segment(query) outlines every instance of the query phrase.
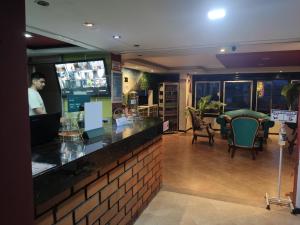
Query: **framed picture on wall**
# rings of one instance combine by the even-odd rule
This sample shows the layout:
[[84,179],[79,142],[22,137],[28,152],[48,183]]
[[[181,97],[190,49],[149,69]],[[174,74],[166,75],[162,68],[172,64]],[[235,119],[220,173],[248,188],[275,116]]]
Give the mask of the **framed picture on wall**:
[[122,72],[112,71],[112,79],[111,85],[112,83],[111,89],[112,103],[118,103],[122,102]]

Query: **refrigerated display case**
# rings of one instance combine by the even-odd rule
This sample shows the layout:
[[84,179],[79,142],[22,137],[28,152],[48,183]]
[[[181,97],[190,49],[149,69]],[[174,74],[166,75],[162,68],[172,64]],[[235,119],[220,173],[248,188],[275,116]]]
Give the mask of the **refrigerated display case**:
[[169,121],[169,131],[171,132],[178,131],[178,110],[179,84],[174,82],[163,82],[165,83],[160,83],[159,90],[159,114],[160,118],[164,121]]

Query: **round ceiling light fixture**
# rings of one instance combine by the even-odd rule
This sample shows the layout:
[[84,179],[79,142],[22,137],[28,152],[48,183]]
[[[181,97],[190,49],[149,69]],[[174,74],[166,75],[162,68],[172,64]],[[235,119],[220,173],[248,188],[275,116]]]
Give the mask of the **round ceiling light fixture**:
[[85,22],[82,24],[86,27],[89,27],[90,28],[94,26],[94,24],[90,22]]
[[41,6],[48,7],[50,4],[48,1],[42,0],[35,0],[35,3]]
[[210,20],[216,20],[224,18],[226,15],[226,10],[222,8],[220,9],[218,9],[210,10],[207,15]]
[[121,36],[119,35],[113,35],[113,38],[116,39],[121,39]]
[[226,49],[225,48],[221,48],[220,51],[221,53],[225,53]]
[[32,38],[33,37],[30,33],[26,33],[23,35],[27,38]]

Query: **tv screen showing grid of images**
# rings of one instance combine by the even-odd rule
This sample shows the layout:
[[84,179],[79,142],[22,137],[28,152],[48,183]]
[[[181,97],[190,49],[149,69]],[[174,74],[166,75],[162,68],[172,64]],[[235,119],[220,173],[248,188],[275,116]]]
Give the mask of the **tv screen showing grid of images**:
[[61,89],[63,95],[74,94],[85,94],[96,95],[107,94],[108,90],[107,78],[105,74],[104,60],[99,60],[97,61],[75,62],[69,63],[57,64],[55,65],[58,78]]

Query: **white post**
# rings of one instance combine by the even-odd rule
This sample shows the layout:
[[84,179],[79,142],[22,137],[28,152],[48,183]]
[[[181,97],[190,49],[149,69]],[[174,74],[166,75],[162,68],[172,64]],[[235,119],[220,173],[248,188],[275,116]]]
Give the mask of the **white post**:
[[280,147],[280,153],[279,162],[278,177],[278,198],[280,202],[281,185],[281,179],[282,163],[282,156],[283,148],[281,144]]
[[292,201],[290,197],[285,198],[281,198],[281,185],[282,167],[283,147],[284,146],[286,142],[286,138],[285,121],[291,122],[295,122],[297,118],[297,112],[292,111],[278,110],[272,110],[271,115],[272,120],[275,121],[279,121],[281,122],[281,126],[279,132],[279,136],[278,143],[280,147],[279,163],[278,172],[278,190],[277,197],[269,197],[268,193],[266,193],[265,198],[267,206],[266,209],[270,210],[270,204],[285,205],[290,207],[290,209],[291,213],[295,213],[294,206]]
[[[298,162],[298,174],[297,179],[295,179],[297,183],[296,185],[297,189],[295,190],[296,192],[296,197],[295,202],[296,208],[299,208],[300,210],[300,118],[298,115],[298,120],[297,135],[297,152],[299,161]],[[299,92],[298,103],[298,113],[299,115],[300,109],[300,94]]]
[[[296,198],[295,202],[296,208],[299,208],[300,210],[300,161],[299,159],[298,166],[298,172],[297,183]],[[300,144],[298,144],[298,150],[297,148],[299,155],[300,153]],[[300,160],[300,155],[299,158]],[[298,139],[299,141],[299,138]]]
[[186,126],[186,91],[186,83],[187,75],[185,74],[180,74],[179,91],[179,129],[180,131],[184,131],[187,129]]

